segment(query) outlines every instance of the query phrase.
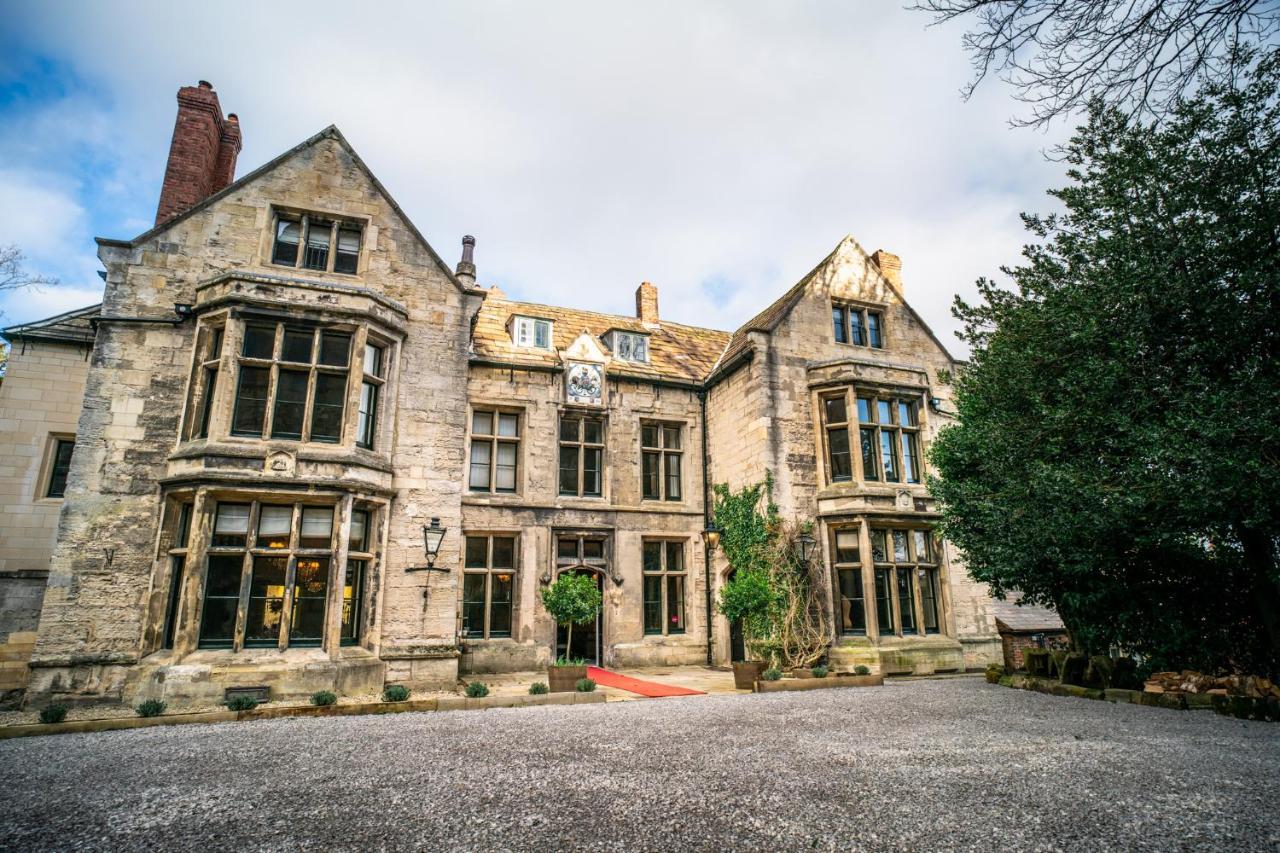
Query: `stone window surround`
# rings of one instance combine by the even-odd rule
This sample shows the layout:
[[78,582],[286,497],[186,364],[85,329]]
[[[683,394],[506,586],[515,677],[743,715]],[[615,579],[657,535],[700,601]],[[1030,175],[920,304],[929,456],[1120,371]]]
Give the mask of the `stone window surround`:
[[[687,438],[692,432],[692,425],[686,420],[646,415],[639,418],[637,434],[639,441],[639,450],[637,462],[638,490],[642,505],[656,506],[660,504],[677,505],[686,502],[688,477],[687,472],[689,451]],[[659,497],[646,497],[644,463],[646,452],[657,453],[659,458]],[[679,496],[673,498],[668,496],[668,487],[666,459],[670,452],[678,457]],[[669,450],[665,444],[664,427],[675,427],[679,429],[680,447],[676,450]],[[646,425],[659,427],[659,444],[655,446],[645,446],[643,432]]]
[[69,443],[74,447],[76,437],[75,433],[51,432],[46,436],[45,445],[36,481],[36,490],[32,496],[34,503],[43,503],[58,504],[64,500],[64,496],[50,496],[49,492],[52,482],[58,449],[62,443]]
[[[557,497],[597,501],[608,499],[609,426],[607,413],[594,408],[567,407],[560,407],[557,420],[556,492]],[[577,485],[573,492],[564,491],[561,484],[562,470],[560,455],[567,449],[574,450],[577,456],[576,469]],[[589,451],[599,451],[599,459],[597,467],[598,487],[594,492],[586,491],[585,459]],[[577,439],[567,439],[563,431],[566,420],[577,420],[579,425]],[[587,442],[586,427],[588,420],[599,424],[599,442]]]
[[[850,299],[832,298],[830,302],[831,307],[829,313],[828,332],[832,334],[831,341],[840,346],[856,347],[860,349],[885,351],[890,349],[890,340],[886,326],[887,304]],[[877,315],[880,346],[871,345],[870,323],[867,314]],[[843,311],[844,342],[835,337],[834,315],[838,311]],[[864,343],[854,343],[852,319],[856,316],[860,317],[861,331]]]
[[[480,400],[469,400],[466,413],[466,441],[462,479],[464,496],[518,497],[524,494],[526,465],[523,461],[529,420],[526,406]],[[494,431],[498,429],[497,414],[511,414],[517,417],[517,432],[509,443],[515,444],[515,487],[513,491],[500,491],[496,489],[496,446],[490,453],[490,484],[486,490],[471,487],[472,443],[473,430],[476,412],[489,412],[494,414]],[[484,437],[483,440],[497,440]]]
[[[462,531],[462,547],[459,554],[459,566],[463,577],[458,586],[458,639],[468,644],[483,643],[491,640],[508,641],[515,639],[520,625],[520,597],[518,593],[521,576],[521,562],[522,531],[485,528],[467,528]],[[494,568],[492,564],[493,539],[508,538],[513,540],[513,552],[512,565],[509,570],[512,576],[512,594],[510,619],[511,631],[504,637],[490,637],[488,625],[491,613],[492,576],[504,567]],[[462,612],[465,577],[468,573],[486,575],[485,602],[485,626],[482,635],[462,636]],[[466,543],[468,538],[482,538],[486,540],[486,568],[466,568]]]
[[[825,383],[813,390],[811,402],[815,440],[820,461],[817,469],[821,479],[820,488],[845,487],[849,486],[921,489],[925,482],[924,462],[926,451],[924,439],[927,428],[926,390],[852,379],[848,381]],[[913,403],[916,423],[908,429],[914,431],[915,470],[916,480],[908,483],[903,476],[896,480],[866,479],[862,456],[860,427],[864,424],[858,419],[857,401],[860,396]],[[845,396],[846,419],[852,475],[848,480],[833,480],[826,416],[826,399]],[[895,432],[896,453],[900,476],[902,472],[900,432]],[[877,456],[881,449],[877,446]]]
[[[679,537],[655,535],[641,537],[641,627],[643,637],[660,639],[670,636],[684,636],[689,632],[690,612],[688,599],[691,589],[689,537]],[[649,631],[645,624],[645,581],[650,578],[661,578],[660,621],[662,627],[660,631]],[[683,627],[672,629],[669,610],[670,600],[668,585],[674,577],[680,578],[682,583],[681,595],[683,607]],[[650,570],[645,567],[644,552],[647,546],[659,545],[660,570]],[[670,565],[669,545],[679,545],[681,566],[673,571]]]
[[[286,269],[304,275],[330,275],[349,280],[361,278],[366,270],[368,253],[376,231],[371,225],[372,221],[369,216],[356,216],[328,211],[305,209],[273,204],[269,209],[266,228],[260,248],[259,262],[261,266],[275,270]],[[282,215],[286,217],[308,217],[332,223],[331,239],[326,270],[315,270],[303,266],[305,228],[301,234],[297,260],[293,266],[275,263],[273,259],[277,226]],[[334,270],[336,251],[337,232],[344,224],[360,231],[361,236],[356,273],[345,273]]]
[[[161,523],[158,529],[157,550],[143,642],[143,655],[157,652],[172,656],[174,662],[196,652],[204,657],[235,659],[238,655],[277,651],[277,647],[245,647],[239,639],[228,647],[198,647],[203,608],[206,566],[218,503],[302,504],[334,507],[333,546],[330,560],[324,636],[319,646],[299,647],[299,651],[313,652],[321,650],[337,661],[343,649],[372,648],[376,643],[374,627],[377,613],[377,597],[386,543],[389,502],[385,499],[339,491],[306,492],[208,485],[174,489],[160,500]],[[360,634],[358,641],[343,640],[340,633],[347,558],[364,560],[363,586],[357,623]],[[351,515],[355,510],[367,511],[366,552],[354,552],[349,549]],[[166,615],[169,608],[168,591],[177,587],[180,598],[173,611],[176,621],[172,651],[163,649]],[[181,548],[175,537],[183,504],[190,506],[188,546]],[[183,556],[181,578],[173,578],[174,554]],[[244,584],[251,567],[241,576]],[[245,553],[252,552],[246,542]]]
[[[199,318],[193,339],[192,359],[179,434],[185,442],[200,441],[263,445],[284,443],[291,446],[351,450],[388,456],[394,413],[389,413],[394,399],[384,387],[394,385],[398,363],[398,336],[364,316],[327,317],[320,310],[287,314],[269,309],[217,310]],[[231,430],[245,327],[258,321],[301,325],[351,334],[346,393],[343,412],[342,439],[337,443],[232,435]],[[374,450],[358,447],[356,433],[363,373],[363,356],[366,343],[383,348],[383,384],[374,436]],[[221,351],[215,355],[202,351],[209,330],[221,329]],[[205,396],[211,369],[217,373],[212,403],[206,403]],[[201,419],[206,405],[208,409],[206,437],[201,437]],[[269,394],[275,394],[273,382]]]
[[[825,543],[836,621],[834,628],[837,637],[867,637],[874,642],[944,636],[953,636],[947,561],[944,557],[942,540],[923,523],[899,517],[864,516],[829,519],[824,522],[827,532]],[[924,626],[921,578],[918,572],[913,587],[913,608],[917,630],[914,634],[903,634],[899,631],[885,633],[880,630],[876,581],[876,567],[887,568],[891,567],[915,571],[924,568],[933,572],[937,582],[936,600],[938,631],[926,633]],[[838,531],[857,530],[858,536],[866,629],[865,634],[845,631],[839,608],[841,600],[839,573],[836,569],[835,539]],[[930,538],[934,561],[922,564],[915,560],[902,564],[874,561],[871,548],[871,529],[908,531],[908,540],[912,538],[910,531],[924,530]],[[897,571],[890,571],[890,605],[895,627],[901,625],[900,602],[897,587]],[[886,546],[892,551],[891,539]]]

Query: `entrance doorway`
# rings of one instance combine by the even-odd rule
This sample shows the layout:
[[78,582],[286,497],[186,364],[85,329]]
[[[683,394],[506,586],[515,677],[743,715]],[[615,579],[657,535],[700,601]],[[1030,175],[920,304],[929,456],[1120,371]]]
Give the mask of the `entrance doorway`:
[[[556,657],[566,657],[572,659],[584,659],[588,665],[602,666],[602,655],[603,615],[601,611],[592,622],[573,626],[570,642],[572,646],[566,649],[566,639],[570,636],[566,626],[557,625],[556,642]],[[603,594],[603,576],[597,572],[583,572],[594,579],[597,588]]]
[[[741,619],[730,622],[730,642],[731,662],[741,662],[746,660],[745,639]],[[726,582],[731,582],[736,574],[736,569],[727,575]]]

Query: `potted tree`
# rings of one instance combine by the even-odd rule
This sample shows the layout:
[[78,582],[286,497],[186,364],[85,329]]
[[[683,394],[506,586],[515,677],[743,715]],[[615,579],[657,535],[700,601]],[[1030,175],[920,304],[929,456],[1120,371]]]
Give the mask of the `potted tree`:
[[571,644],[573,626],[591,622],[601,609],[602,597],[594,578],[585,573],[564,572],[551,584],[543,589],[541,595],[543,604],[558,624],[566,626],[566,656],[557,658],[548,669],[548,679],[551,692],[574,692],[579,680],[587,678],[587,666],[582,662],[568,658]]
[[[747,654],[755,654],[760,636],[767,631],[767,618],[774,599],[774,594],[769,576],[765,571],[758,569],[741,570],[721,589],[717,605],[719,612],[732,622],[741,622]],[[765,668],[767,662],[760,660],[733,662],[735,688],[751,690]]]

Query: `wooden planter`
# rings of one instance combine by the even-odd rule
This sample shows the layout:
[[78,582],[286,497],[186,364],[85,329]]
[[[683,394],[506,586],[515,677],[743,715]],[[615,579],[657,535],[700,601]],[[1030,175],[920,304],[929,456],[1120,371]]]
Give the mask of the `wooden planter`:
[[548,666],[548,682],[550,692],[555,693],[576,691],[576,685],[578,681],[587,677],[587,666]]
[[761,661],[733,662],[735,689],[751,690],[759,679],[766,666],[765,662]]

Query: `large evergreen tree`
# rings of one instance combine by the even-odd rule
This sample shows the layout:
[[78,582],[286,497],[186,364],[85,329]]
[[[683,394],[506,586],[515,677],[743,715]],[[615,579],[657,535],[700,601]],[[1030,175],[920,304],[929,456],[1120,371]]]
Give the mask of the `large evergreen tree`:
[[958,424],[943,431],[932,450],[946,533],[966,554],[970,573],[1000,593],[1012,589],[1057,608],[1078,644],[1097,652],[1115,644],[1148,655],[1156,665],[1280,671],[1280,365],[1280,53],[1262,59],[1248,80],[1208,86],[1155,127],[1096,103],[1066,151],[1069,185],[1051,193],[1065,208],[1055,215],[1023,217],[1038,241],[1024,248],[1024,264],[1006,271],[1017,285],[1012,292],[981,280],[979,302],[954,306],[974,355],[957,379]]

